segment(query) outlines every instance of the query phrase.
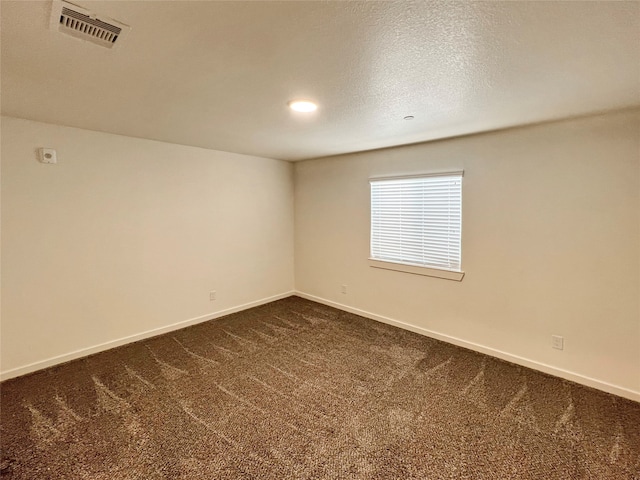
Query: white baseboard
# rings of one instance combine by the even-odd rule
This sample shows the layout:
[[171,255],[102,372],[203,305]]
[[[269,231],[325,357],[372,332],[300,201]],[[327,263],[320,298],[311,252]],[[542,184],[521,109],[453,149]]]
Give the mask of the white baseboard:
[[52,366],[63,363],[123,345],[187,327],[261,305],[291,296],[296,294],[293,290],[284,293],[265,298],[216,312],[211,313],[179,322],[110,341],[97,345],[77,350],[9,370],[0,372],[0,381],[2,381],[37,371]]
[[640,402],[640,392],[632,390],[536,361],[437,332],[329,300],[299,291],[287,292],[208,314],[96,345],[53,357],[9,370],[0,372],[0,381],[31,373],[49,367],[123,345],[173,331],[268,303],[294,295],[377,321],[391,325],[449,343],[498,358],[610,393],[632,400]]
[[485,354],[552,375],[632,400],[640,402],[640,392],[632,390],[546,364],[479,344],[454,337],[366,311],[302,292],[296,290],[295,295],[370,319],[391,325],[439,340]]

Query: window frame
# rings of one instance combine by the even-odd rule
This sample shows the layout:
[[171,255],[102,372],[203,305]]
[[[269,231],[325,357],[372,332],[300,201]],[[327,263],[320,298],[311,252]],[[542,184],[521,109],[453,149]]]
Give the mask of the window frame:
[[[444,176],[460,176],[462,181],[464,174],[464,170],[457,170],[455,171],[448,171],[410,175],[387,176],[381,177],[370,177],[369,182],[370,186],[369,195],[369,259],[368,257],[369,266],[378,269],[389,270],[412,274],[427,276],[460,282],[464,278],[465,272],[460,268],[460,270],[446,268],[435,266],[413,264],[392,260],[385,260],[373,257],[372,252],[373,229],[372,208],[372,183],[377,182],[391,180],[416,179]],[[462,217],[462,183],[461,183],[460,200],[460,214]],[[462,228],[460,228],[460,248],[462,248]],[[460,251],[460,266],[462,262],[462,256]]]

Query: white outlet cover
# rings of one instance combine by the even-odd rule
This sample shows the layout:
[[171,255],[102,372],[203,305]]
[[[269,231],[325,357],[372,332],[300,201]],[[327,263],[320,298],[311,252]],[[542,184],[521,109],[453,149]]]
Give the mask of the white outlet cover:
[[57,155],[55,150],[51,148],[41,148],[38,150],[39,154],[39,159],[41,163],[50,164],[57,164]]
[[563,346],[564,340],[562,336],[560,336],[552,335],[552,347],[559,350],[563,350]]

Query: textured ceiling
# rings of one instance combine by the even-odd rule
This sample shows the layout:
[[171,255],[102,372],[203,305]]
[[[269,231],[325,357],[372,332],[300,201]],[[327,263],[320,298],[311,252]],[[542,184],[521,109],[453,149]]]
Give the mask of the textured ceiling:
[[[1,1],[2,34],[2,113],[8,115],[137,137],[290,160],[294,160],[417,142],[640,105],[640,2],[341,2],[75,1],[80,5],[133,26],[122,48],[112,51],[48,30],[50,2],[28,1]],[[321,106],[315,114],[305,116],[288,111],[286,101],[300,97],[315,99]],[[412,114],[415,120],[402,120]]]

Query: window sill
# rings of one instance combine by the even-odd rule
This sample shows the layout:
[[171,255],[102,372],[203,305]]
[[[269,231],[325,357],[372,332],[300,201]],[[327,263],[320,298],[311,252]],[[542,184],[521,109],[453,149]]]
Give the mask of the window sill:
[[371,267],[376,268],[396,271],[413,274],[433,277],[460,282],[466,273],[461,272],[430,267],[426,267],[379,260],[369,258],[369,264]]

